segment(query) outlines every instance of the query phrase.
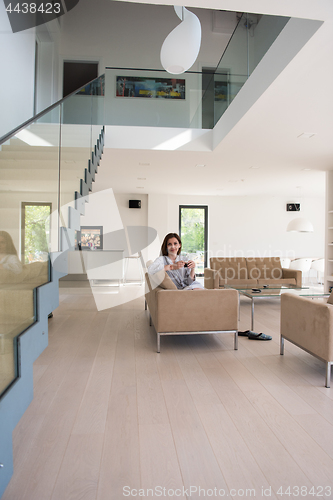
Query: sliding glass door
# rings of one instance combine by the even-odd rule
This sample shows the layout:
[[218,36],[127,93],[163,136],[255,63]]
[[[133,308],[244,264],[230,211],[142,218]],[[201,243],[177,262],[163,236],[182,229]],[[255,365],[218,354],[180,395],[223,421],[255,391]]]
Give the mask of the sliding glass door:
[[208,228],[208,206],[186,205],[181,205],[179,208],[179,232],[182,242],[182,253],[187,255],[189,260],[194,260],[196,263],[196,274],[203,277],[204,271],[204,267],[207,267],[207,250]]

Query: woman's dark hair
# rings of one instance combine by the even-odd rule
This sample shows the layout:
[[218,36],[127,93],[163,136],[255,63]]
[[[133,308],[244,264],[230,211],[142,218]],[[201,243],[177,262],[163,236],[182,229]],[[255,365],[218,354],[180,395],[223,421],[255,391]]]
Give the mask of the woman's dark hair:
[[[176,238],[178,241],[181,246],[182,245],[181,240],[178,234],[174,233],[168,233],[165,237],[161,247],[161,253],[163,256],[167,256],[168,255],[167,244],[170,238]],[[179,255],[181,251],[181,247],[180,245],[179,251],[178,249],[177,255]]]
[[17,255],[17,252],[11,237],[6,231],[0,231],[0,238],[1,236],[4,240],[5,241],[6,247],[5,253],[8,255]]

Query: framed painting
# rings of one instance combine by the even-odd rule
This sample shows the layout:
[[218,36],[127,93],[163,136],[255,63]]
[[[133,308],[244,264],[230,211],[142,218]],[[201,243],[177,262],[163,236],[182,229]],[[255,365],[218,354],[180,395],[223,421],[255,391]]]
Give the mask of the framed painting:
[[116,97],[129,98],[149,98],[160,99],[185,100],[185,79],[168,78],[140,77],[132,77],[116,76]]
[[78,235],[78,241],[80,241],[81,246],[81,250],[93,250],[97,249],[99,250],[103,249],[103,226],[81,226],[80,233],[80,238]]

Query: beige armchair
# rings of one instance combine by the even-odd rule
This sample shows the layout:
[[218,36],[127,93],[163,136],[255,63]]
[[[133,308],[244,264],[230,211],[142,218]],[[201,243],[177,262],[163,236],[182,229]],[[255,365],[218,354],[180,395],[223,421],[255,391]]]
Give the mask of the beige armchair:
[[157,334],[157,352],[160,353],[160,337],[164,335],[230,333],[234,333],[234,349],[238,349],[238,292],[232,289],[212,290],[177,290],[167,275],[163,280],[164,272],[157,287],[152,276],[145,274],[146,282],[146,310],[148,305],[150,316],[150,324],[153,323]]
[[326,363],[326,379],[325,386],[330,388],[331,366],[333,363],[333,305],[328,304],[318,300],[314,300],[288,293],[281,294],[280,354],[284,355],[284,340],[287,340],[323,361]]

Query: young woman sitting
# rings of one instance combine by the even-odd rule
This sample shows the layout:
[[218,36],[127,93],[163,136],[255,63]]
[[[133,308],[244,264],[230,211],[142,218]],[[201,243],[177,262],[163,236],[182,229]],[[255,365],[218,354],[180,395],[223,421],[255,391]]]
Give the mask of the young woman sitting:
[[181,253],[181,246],[182,246],[180,237],[175,233],[168,233],[165,237],[161,247],[161,255],[147,268],[148,274],[152,275],[164,269],[178,289],[183,290],[201,290],[205,288],[195,279],[195,269],[196,263],[192,260],[188,260],[186,263]]

